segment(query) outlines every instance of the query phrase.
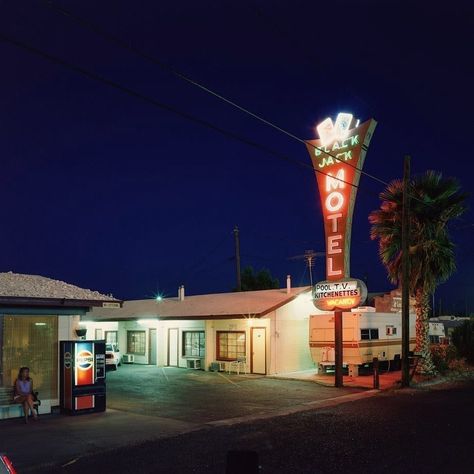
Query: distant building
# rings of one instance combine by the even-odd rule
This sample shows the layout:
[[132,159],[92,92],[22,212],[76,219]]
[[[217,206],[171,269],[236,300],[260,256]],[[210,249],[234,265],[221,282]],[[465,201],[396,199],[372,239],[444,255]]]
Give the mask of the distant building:
[[455,328],[462,326],[465,321],[471,319],[468,317],[458,317],[451,315],[444,315],[446,316],[441,316],[430,318],[429,322],[430,326],[430,341],[433,343],[439,343],[448,342],[451,340],[452,334]]

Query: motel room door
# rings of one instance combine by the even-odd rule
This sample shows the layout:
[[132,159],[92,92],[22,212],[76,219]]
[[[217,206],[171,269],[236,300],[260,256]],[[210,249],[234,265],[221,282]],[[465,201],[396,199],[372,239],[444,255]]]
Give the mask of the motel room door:
[[178,367],[178,355],[179,345],[178,341],[179,331],[177,328],[169,328],[168,331],[168,366]]
[[251,328],[251,373],[260,374],[266,374],[266,328]]
[[157,330],[152,328],[149,331],[149,364],[152,365],[157,365]]

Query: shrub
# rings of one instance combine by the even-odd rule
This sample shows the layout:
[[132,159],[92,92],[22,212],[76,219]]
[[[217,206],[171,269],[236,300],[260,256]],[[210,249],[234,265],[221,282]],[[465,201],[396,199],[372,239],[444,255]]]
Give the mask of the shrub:
[[458,374],[465,374],[469,371],[469,367],[466,363],[466,359],[456,359],[450,362],[449,361],[448,367],[451,372]]
[[450,367],[450,363],[452,363],[456,358],[457,352],[455,347],[451,345],[432,345],[430,349],[433,362],[437,371],[443,373],[447,371]]
[[457,350],[459,356],[464,357],[469,364],[474,364],[474,320],[471,319],[464,322],[462,326],[455,328],[452,335],[452,341]]

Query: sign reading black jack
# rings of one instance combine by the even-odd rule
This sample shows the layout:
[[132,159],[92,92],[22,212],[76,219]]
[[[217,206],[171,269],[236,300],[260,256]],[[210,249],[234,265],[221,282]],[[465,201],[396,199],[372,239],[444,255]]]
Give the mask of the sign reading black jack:
[[326,242],[326,280],[316,284],[313,289],[313,303],[319,309],[325,311],[334,311],[335,331],[335,387],[343,387],[342,371],[343,355],[342,310],[349,310],[362,304],[367,296],[367,288],[361,280],[350,278],[350,247],[352,218],[358,184],[366,153],[376,126],[375,120],[371,119],[362,124],[349,113],[339,113],[334,124],[331,118],[327,118],[316,127],[320,139],[308,141],[306,145],[311,157],[318,185],[323,213]]

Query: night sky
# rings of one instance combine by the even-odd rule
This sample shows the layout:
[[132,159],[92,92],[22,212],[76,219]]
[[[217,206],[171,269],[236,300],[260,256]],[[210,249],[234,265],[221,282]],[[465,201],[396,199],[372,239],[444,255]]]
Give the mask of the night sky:
[[[309,283],[304,261],[288,259],[309,249],[324,251],[323,226],[314,173],[302,166],[288,162],[125,94],[0,40],[1,76],[0,101],[1,200],[0,271],[39,274],[105,292],[123,299],[153,297],[158,291],[173,297],[181,283],[189,294],[229,291],[235,286],[232,228],[240,227],[242,264],[269,268],[283,285],[289,272],[295,286]],[[465,191],[470,191],[474,164],[471,148],[473,117],[473,9],[470,2],[282,1],[84,1],[55,2],[151,55],[302,138],[315,139],[315,124],[344,110],[364,121],[372,117],[379,122],[366,159],[364,170],[386,181],[402,176],[404,154],[411,154],[414,174],[432,168],[458,177]],[[0,2],[0,32],[25,43],[304,163],[311,164],[304,145],[262,124],[144,60],[121,49],[37,1]],[[368,213],[379,206],[378,194],[384,186],[363,175],[355,208],[352,247],[352,277],[367,278],[370,292],[391,288],[377,255],[377,243],[369,240]],[[458,273],[437,290],[436,303],[441,297],[443,312],[474,310],[473,211],[451,226],[458,249]],[[324,279],[324,259],[316,261],[315,280]]]

